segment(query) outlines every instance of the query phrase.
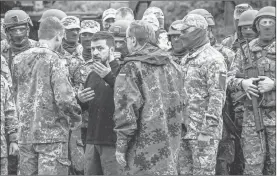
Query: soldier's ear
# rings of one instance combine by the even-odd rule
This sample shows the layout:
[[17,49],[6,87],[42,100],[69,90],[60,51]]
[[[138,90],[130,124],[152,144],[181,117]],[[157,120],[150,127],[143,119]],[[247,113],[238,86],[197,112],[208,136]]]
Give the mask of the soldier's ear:
[[131,37],[132,45],[135,46],[139,45],[139,44],[136,38],[135,37]]
[[112,45],[110,48],[110,54],[112,54],[113,56],[115,49]]

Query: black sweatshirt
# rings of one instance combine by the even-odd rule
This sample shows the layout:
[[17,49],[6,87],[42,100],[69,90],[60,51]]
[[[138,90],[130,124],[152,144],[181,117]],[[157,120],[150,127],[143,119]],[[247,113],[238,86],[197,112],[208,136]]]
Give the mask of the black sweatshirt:
[[78,101],[83,111],[84,110],[88,110],[89,114],[87,133],[86,142],[87,144],[110,145],[115,145],[116,141],[116,135],[113,129],[115,125],[113,120],[114,108],[114,100],[113,93],[114,93],[113,89],[116,77],[119,72],[120,68],[119,63],[115,60],[109,63],[112,71],[105,77],[103,79],[97,74],[93,71],[89,74],[86,80],[84,88],[92,87],[91,88],[95,93],[94,99],[86,103],[82,103]]

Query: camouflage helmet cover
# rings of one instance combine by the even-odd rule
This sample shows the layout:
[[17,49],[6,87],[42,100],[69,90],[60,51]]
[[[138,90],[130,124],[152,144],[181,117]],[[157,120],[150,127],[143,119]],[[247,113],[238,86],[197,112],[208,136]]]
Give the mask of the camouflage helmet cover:
[[64,17],[61,21],[61,22],[63,25],[65,29],[72,29],[76,28],[80,29],[81,28],[80,26],[80,22],[79,18],[78,18],[74,16],[68,16]]
[[100,31],[100,25],[97,21],[91,20],[85,20],[81,22],[81,27],[80,34],[83,33],[87,32],[89,33],[93,33],[93,34],[99,31]]
[[144,16],[151,14],[155,14],[157,18],[164,18],[164,15],[161,9],[157,7],[150,7],[147,9],[146,10],[143,15]]
[[3,28],[6,29],[11,27],[20,25],[24,24],[28,24],[32,26],[33,26],[33,24],[28,14],[22,10],[10,10],[6,12],[4,17]]
[[169,37],[171,35],[176,35],[180,34],[181,36],[181,30],[179,29],[182,29],[183,23],[183,21],[181,20],[177,20],[175,21],[171,24],[169,28],[168,33]]
[[159,29],[160,25],[159,27],[159,22],[157,18],[154,14],[150,14],[143,16],[142,20],[147,21],[153,28],[155,32]]
[[214,26],[215,24],[214,19],[211,13],[204,9],[196,9],[191,11],[187,14],[197,14],[203,16],[206,20],[209,26]]
[[247,10],[252,10],[253,8],[248,4],[240,4],[236,6],[234,12],[234,19],[237,20],[238,20],[241,14]]
[[119,20],[117,21],[111,25],[110,29],[109,27],[109,32],[113,34],[115,38],[116,37],[126,37],[126,33],[129,26],[131,22],[132,21],[124,20]]
[[183,25],[178,29],[180,30],[184,30],[190,27],[195,27],[201,29],[207,30],[208,26],[208,24],[206,20],[203,16],[196,14],[188,14],[181,20],[183,21]]

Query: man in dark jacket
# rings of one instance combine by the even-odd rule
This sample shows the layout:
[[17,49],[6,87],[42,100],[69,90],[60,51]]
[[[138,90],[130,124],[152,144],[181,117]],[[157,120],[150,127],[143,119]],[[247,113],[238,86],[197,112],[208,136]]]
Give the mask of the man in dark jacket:
[[115,42],[112,34],[105,32],[98,32],[93,35],[91,45],[92,55],[95,62],[91,66],[92,71],[89,75],[84,85],[84,89],[78,93],[78,98],[83,111],[88,109],[89,115],[85,156],[85,175],[118,175],[118,166],[115,156],[115,148],[116,136],[113,130],[114,126],[113,117],[114,112],[113,89],[116,76],[119,71],[119,64],[114,58],[114,52]]

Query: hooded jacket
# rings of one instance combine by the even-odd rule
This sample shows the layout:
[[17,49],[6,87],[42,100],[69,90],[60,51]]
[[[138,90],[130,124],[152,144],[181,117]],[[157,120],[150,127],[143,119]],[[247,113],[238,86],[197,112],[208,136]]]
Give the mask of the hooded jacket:
[[125,169],[125,174],[129,174],[133,175],[137,174],[142,175],[146,174],[155,175],[177,175],[177,161],[178,151],[180,146],[182,125],[184,108],[184,102],[186,95],[183,84],[181,71],[178,66],[167,52],[165,52],[154,46],[148,44],[139,51],[125,58],[125,63],[122,67],[120,72],[116,79],[114,90],[115,111],[114,115],[115,127],[114,129],[117,135],[117,139],[116,148],[117,152],[126,154],[127,167]]

